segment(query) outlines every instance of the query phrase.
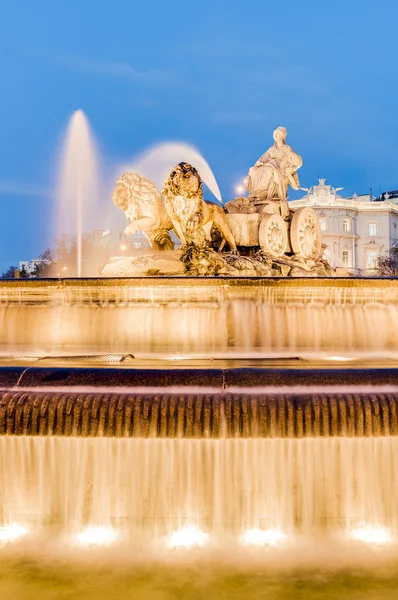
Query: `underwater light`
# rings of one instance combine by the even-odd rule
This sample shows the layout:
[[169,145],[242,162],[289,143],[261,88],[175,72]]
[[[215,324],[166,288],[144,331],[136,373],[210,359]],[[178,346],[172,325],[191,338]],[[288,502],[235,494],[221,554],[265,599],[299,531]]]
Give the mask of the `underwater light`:
[[83,531],[77,534],[77,538],[80,544],[85,545],[97,546],[102,545],[108,545],[115,541],[117,535],[115,531],[111,528],[103,527],[88,527]]
[[354,529],[349,532],[349,537],[356,540],[366,543],[371,544],[379,544],[377,545],[387,544],[392,542],[392,537],[390,533],[387,529],[381,527],[369,525],[365,525],[365,526]]
[[26,527],[14,523],[10,525],[0,526],[0,543],[5,543],[14,542],[21,537],[27,534],[28,530]]
[[283,542],[286,536],[282,531],[275,529],[268,529],[264,530],[256,528],[246,530],[246,531],[243,537],[243,543],[247,545],[258,546],[276,546]]
[[204,545],[208,540],[208,535],[198,528],[194,526],[186,526],[181,529],[173,532],[168,539],[168,546],[172,548],[184,547],[185,548],[200,547]]

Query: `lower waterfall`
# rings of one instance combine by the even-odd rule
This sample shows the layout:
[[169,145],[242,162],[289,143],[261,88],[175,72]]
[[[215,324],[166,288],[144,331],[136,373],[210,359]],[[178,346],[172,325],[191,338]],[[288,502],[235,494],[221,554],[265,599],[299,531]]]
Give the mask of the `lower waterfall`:
[[38,527],[51,523],[64,531],[77,531],[87,525],[112,525],[125,530],[132,536],[164,536],[185,526],[197,526],[212,536],[241,535],[253,528],[279,530],[287,534],[298,532],[305,535],[344,531],[365,525],[386,527],[396,535],[398,527],[398,437],[360,438],[244,439],[67,438],[61,437],[2,436],[0,440],[0,524],[29,522]]

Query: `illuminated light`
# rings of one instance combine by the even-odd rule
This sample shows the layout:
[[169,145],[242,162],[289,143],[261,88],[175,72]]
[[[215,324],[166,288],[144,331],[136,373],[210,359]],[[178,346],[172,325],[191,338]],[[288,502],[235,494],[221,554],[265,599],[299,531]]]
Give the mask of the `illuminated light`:
[[12,524],[10,525],[0,526],[0,543],[6,543],[13,542],[27,534],[28,530],[26,527],[16,524]]
[[116,533],[113,529],[104,527],[89,527],[77,535],[77,539],[81,545],[87,545],[96,546],[103,545],[108,545],[115,541],[116,537],[117,537]]
[[271,529],[264,530],[260,529],[254,528],[246,530],[243,539],[244,544],[248,545],[257,546],[277,546],[285,540],[286,536],[281,530]]
[[370,525],[365,525],[367,526],[360,527],[350,531],[349,536],[353,539],[366,543],[371,544],[375,544],[380,545],[387,544],[392,542],[392,537],[389,531],[384,528]]
[[245,187],[242,185],[237,185],[235,188],[236,193],[239,194],[243,194],[245,191]]
[[122,244],[120,247],[121,250],[124,251],[128,248],[127,247],[125,244]]
[[186,526],[181,529],[176,531],[171,534],[168,540],[168,546],[172,548],[176,548],[181,547],[185,548],[200,547],[204,545],[208,540],[209,536],[197,527],[193,526]]
[[64,268],[63,266],[63,271],[65,271],[69,268],[66,266]]
[[354,360],[354,359],[350,357],[334,356],[330,356],[326,358],[328,359],[326,360],[339,361],[349,361]]

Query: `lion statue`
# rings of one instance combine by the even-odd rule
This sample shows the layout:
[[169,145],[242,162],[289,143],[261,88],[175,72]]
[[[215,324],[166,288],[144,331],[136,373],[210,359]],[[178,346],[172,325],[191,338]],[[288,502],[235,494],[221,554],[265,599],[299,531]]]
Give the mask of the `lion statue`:
[[[210,232],[213,223],[224,239],[229,244],[232,253],[237,253],[237,247],[232,233],[229,227],[223,208],[213,203],[203,201],[203,186],[201,178],[197,170],[190,164],[181,161],[173,170],[165,183],[163,192],[165,200],[165,206],[174,230],[184,246],[190,244],[201,246],[211,238]],[[225,242],[220,246],[221,250]]]
[[174,249],[174,245],[170,235],[169,230],[173,229],[173,224],[166,211],[163,199],[155,185],[149,180],[136,173],[124,173],[117,181],[116,185],[113,192],[113,201],[125,214],[130,221],[124,232],[127,235],[132,235],[141,230],[146,236],[150,242],[151,246],[159,250],[170,250]]

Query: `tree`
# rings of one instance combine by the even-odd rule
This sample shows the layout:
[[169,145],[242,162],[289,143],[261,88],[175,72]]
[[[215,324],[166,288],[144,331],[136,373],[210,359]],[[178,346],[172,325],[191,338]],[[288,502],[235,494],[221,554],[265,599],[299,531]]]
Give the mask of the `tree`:
[[15,266],[10,266],[7,270],[2,273],[1,278],[4,279],[13,279],[14,277],[15,270],[17,270],[17,267]]
[[[41,263],[39,263],[31,274],[31,276],[36,278],[53,277],[76,277],[78,274],[77,264],[78,260],[78,247],[76,237],[72,237],[65,234],[54,240],[54,248],[48,248],[40,255]],[[95,276],[100,275],[102,267],[109,260],[110,250],[106,246],[96,243],[91,234],[87,234],[82,237],[81,256],[81,276]]]
[[48,248],[43,252],[41,253],[39,257],[44,263],[49,264],[56,261],[56,255],[55,250],[51,249],[52,248]]
[[377,271],[380,276],[389,277],[393,277],[398,276],[398,248],[392,248],[389,255],[383,256],[379,258],[378,263]]

